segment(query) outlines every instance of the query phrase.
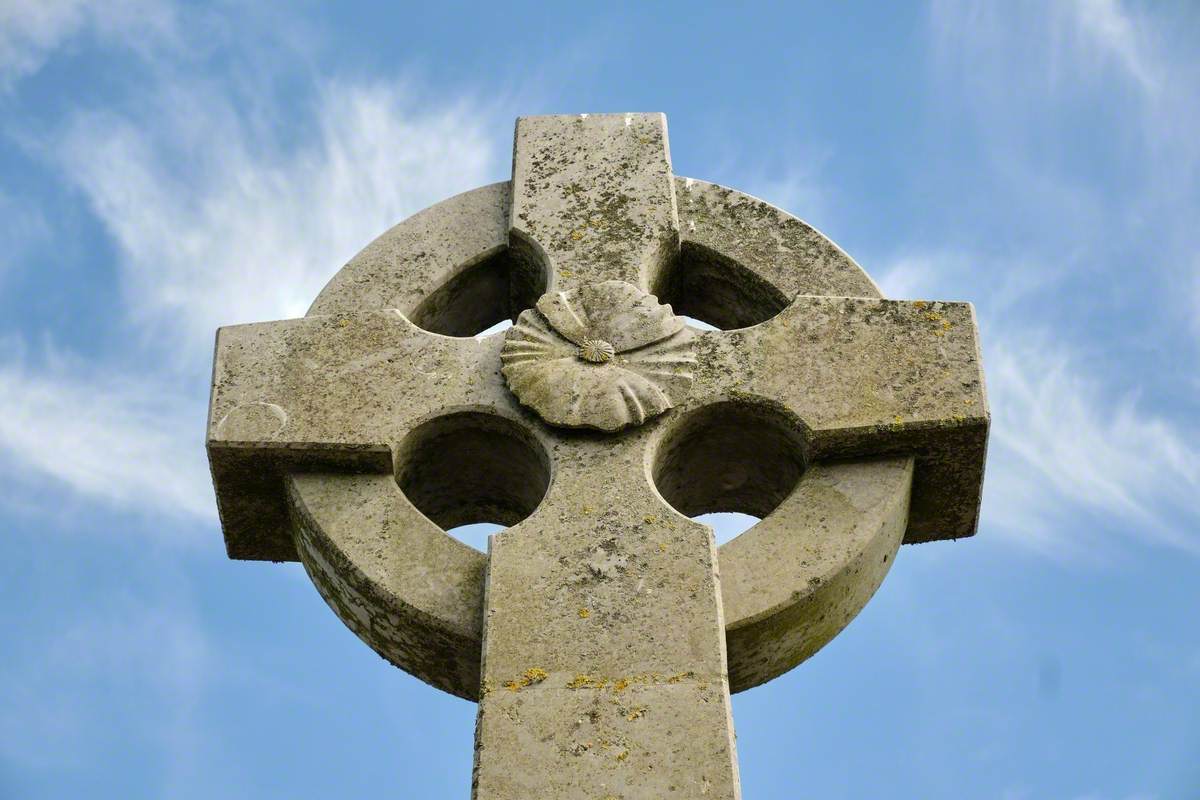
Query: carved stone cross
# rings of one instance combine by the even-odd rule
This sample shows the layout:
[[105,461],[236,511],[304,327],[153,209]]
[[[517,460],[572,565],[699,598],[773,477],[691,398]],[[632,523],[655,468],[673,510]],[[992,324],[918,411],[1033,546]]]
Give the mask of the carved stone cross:
[[[484,800],[740,797],[729,693],[758,685],[797,665],[837,634],[870,598],[902,543],[968,536],[976,530],[988,421],[973,312],[969,304],[887,301],[857,265],[819,233],[788,214],[732,189],[673,176],[662,114],[526,117],[517,121],[512,181],[465,192],[387,231],[338,273],[303,319],[222,328],[218,333],[207,445],[229,554],[242,559],[301,560],[322,595],[349,627],[388,660],[444,690],[479,702],[473,797]],[[712,511],[741,511],[763,520],[717,551],[711,529],[691,518]],[[444,533],[457,525],[486,521],[507,525],[482,555]],[[502,318],[516,321],[504,334],[472,336]],[[676,314],[703,319],[719,329],[702,332]]]

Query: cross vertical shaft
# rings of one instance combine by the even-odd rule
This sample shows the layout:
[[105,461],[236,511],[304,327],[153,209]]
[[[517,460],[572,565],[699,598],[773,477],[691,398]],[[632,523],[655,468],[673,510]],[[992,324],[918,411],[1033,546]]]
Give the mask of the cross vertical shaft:
[[712,531],[667,509],[653,494],[640,464],[647,437],[634,435],[615,445],[611,440],[583,440],[558,450],[556,461],[570,463],[555,478],[550,494],[530,519],[492,539],[485,596],[483,678],[476,738],[474,800],[526,800],[530,798],[632,799],[670,797],[734,799],[740,797],[726,669],[724,626]]
[[[532,518],[492,539],[485,596],[483,665],[473,795],[476,800],[520,800],[570,797],[621,800],[669,797],[740,798],[729,696],[722,607],[712,531],[675,513],[654,493],[645,467],[648,436],[633,432],[617,438],[581,436],[556,443],[554,458],[558,470],[548,495]],[[613,278],[648,287],[678,250],[679,235],[665,124],[661,114],[526,118],[517,122],[511,240],[542,258],[554,291]]]

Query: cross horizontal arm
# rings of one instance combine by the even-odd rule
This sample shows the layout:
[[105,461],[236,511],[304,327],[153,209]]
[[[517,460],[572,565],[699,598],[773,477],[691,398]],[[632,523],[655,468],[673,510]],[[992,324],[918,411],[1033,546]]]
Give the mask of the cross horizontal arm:
[[229,554],[234,558],[295,560],[280,476],[284,469],[341,469],[387,472],[392,466],[391,449],[415,423],[446,407],[510,406],[512,402],[499,376],[498,342],[440,336],[423,331],[392,309],[355,314],[322,316],[221,328],[218,332],[207,438],[207,447]]
[[830,459],[913,453],[917,458],[907,542],[972,535],[976,529],[989,420],[973,310],[970,304],[800,296],[772,320],[744,330],[708,332],[697,338],[698,365],[691,403],[700,404],[720,399],[764,402],[798,418],[806,430],[811,459]]

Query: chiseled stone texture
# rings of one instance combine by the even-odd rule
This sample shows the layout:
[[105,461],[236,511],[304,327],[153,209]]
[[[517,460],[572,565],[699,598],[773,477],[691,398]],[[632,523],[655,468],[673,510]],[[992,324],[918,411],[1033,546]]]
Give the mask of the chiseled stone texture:
[[[541,797],[739,797],[729,693],[763,683],[802,662],[839,632],[867,602],[892,564],[900,543],[972,535],[977,523],[988,420],[973,310],[966,303],[887,301],[856,263],[813,228],[764,202],[707,182],[672,176],[663,115],[620,114],[522,118],[517,124],[512,182],[482,187],[435,205],[387,231],[334,276],[304,319],[226,327],[218,333],[207,447],[229,554],[237,558],[302,561],[329,606],[383,657],[441,689],[480,702],[474,793],[477,800]],[[709,529],[688,517],[726,509],[755,514],[764,520],[717,552]],[[445,528],[484,519],[508,525],[485,556],[446,535]],[[502,319],[520,320],[509,333],[473,339],[472,334]],[[683,328],[677,315],[697,316],[724,330]]]
[[641,424],[678,404],[688,394],[696,363],[690,328],[666,306],[631,284],[620,281],[605,281],[576,289],[545,294],[534,308],[524,311],[506,335],[501,355],[502,373],[516,398],[553,426],[614,431]]
[[485,563],[481,554],[448,535],[404,501],[392,475],[300,474],[290,477],[297,545],[305,567],[324,599],[356,634],[368,642],[385,658],[436,687],[468,699],[477,698],[481,647],[481,610]]

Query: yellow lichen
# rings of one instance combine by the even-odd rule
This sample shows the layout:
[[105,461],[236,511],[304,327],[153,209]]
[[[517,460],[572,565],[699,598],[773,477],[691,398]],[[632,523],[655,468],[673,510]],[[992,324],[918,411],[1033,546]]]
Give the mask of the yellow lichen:
[[520,678],[504,682],[503,687],[512,692],[517,692],[521,689],[544,681],[550,676],[545,670],[538,667],[533,667],[526,670]]
[[616,757],[616,761],[625,761],[629,755],[629,751],[626,749],[619,753]]
[[580,608],[578,611],[579,618],[584,619],[590,617],[591,611],[587,608]]
[[[665,683],[676,684],[684,680],[694,678],[697,674],[691,670],[666,677],[659,673],[648,673],[630,676],[610,678],[606,677],[597,677],[584,674],[577,675],[565,685],[567,689],[581,689],[585,688],[601,690],[611,687],[613,695],[626,691],[632,685],[653,685]],[[644,707],[635,708],[633,712],[627,711],[621,703],[614,698],[610,701],[621,708],[620,714],[635,713],[634,718],[640,717],[645,711]],[[707,683],[702,683],[701,687],[706,687]]]
[[570,235],[570,238],[575,241],[581,240],[584,236],[583,232],[579,230],[573,230]]

